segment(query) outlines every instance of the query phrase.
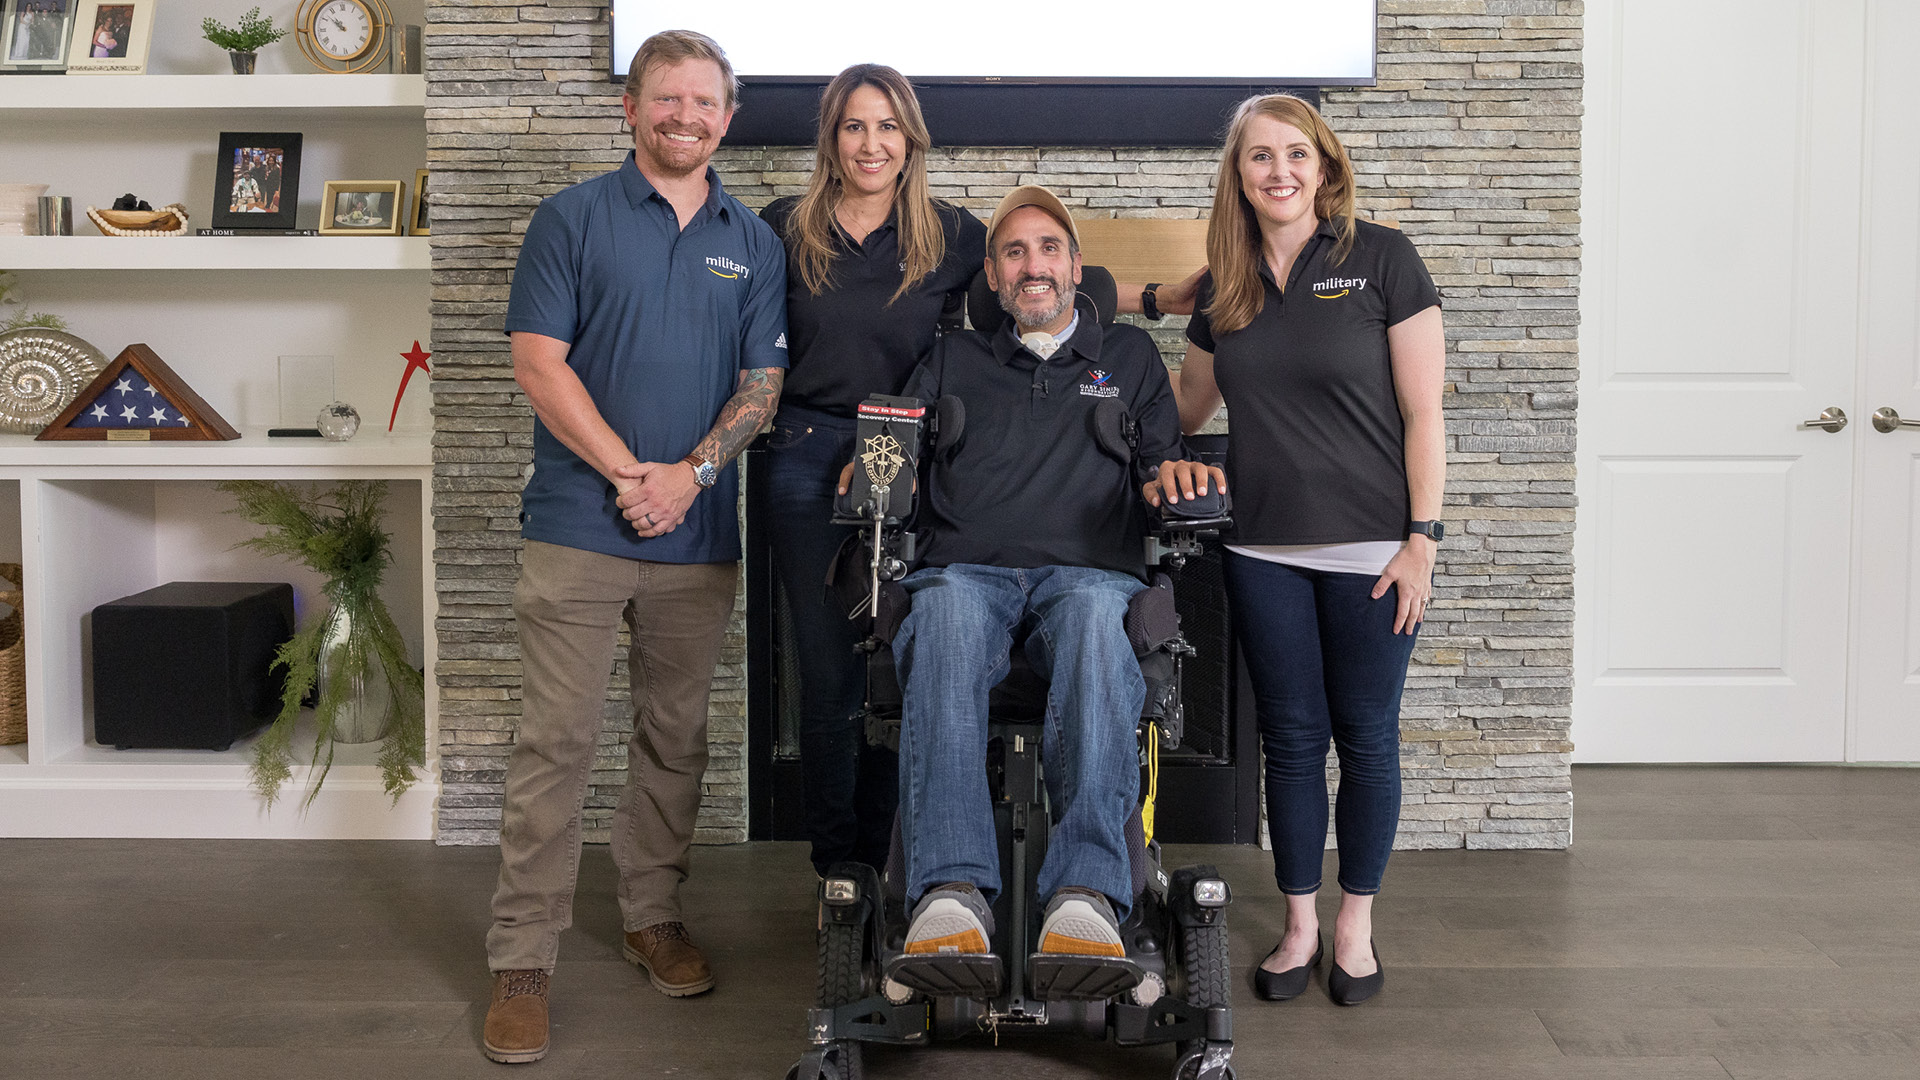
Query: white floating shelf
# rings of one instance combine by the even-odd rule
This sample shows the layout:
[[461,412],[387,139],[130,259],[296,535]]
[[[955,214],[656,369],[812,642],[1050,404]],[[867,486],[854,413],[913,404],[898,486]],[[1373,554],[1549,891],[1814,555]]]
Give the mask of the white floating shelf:
[[22,75],[0,78],[0,110],[72,109],[105,111],[166,109],[249,110],[384,109],[422,113],[425,105],[424,75],[314,74],[71,76]]
[[431,434],[423,431],[387,433],[370,413],[363,413],[361,430],[349,441],[336,443],[314,438],[269,438],[264,427],[241,427],[241,439],[215,442],[181,441],[129,442],[83,441],[38,441],[27,435],[0,435],[0,477],[28,474],[56,479],[63,468],[77,469],[76,474],[94,478],[151,477],[157,469],[184,468],[183,476],[256,467],[309,468],[329,475],[391,468],[430,469],[432,462]]
[[[308,236],[282,237],[220,237],[0,236],[0,268],[15,270],[386,270],[405,271],[430,269],[431,259],[428,237]],[[93,228],[79,212],[75,227]]]

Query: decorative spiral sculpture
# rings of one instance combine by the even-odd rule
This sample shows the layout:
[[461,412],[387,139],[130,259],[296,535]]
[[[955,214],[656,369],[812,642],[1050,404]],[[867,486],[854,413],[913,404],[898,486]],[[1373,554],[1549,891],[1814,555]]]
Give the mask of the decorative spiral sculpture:
[[108,359],[92,345],[69,333],[43,328],[27,328],[0,333],[0,433],[37,434],[63,410],[105,367]]

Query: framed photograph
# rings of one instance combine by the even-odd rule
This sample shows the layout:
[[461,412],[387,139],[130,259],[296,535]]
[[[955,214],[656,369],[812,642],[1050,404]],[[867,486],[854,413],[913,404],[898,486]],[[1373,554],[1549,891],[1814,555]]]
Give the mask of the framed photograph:
[[424,168],[416,171],[414,188],[408,220],[408,231],[410,235],[430,235],[429,170]]
[[72,0],[74,8],[66,68],[70,74],[143,74],[146,69],[156,0]]
[[319,231],[320,235],[404,235],[405,185],[404,181],[327,181],[323,194]]
[[0,71],[40,73],[58,73],[66,70],[76,0],[0,0]]
[[221,132],[216,163],[211,227],[222,229],[258,229],[285,230],[294,228],[298,203],[302,134],[295,132]]

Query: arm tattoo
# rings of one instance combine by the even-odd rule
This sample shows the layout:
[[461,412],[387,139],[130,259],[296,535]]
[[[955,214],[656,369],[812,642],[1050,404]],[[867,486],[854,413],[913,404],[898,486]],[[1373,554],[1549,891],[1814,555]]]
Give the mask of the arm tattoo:
[[736,393],[727,401],[710,431],[693,452],[719,466],[724,466],[743,450],[775,414],[784,380],[784,369],[762,368],[742,372]]

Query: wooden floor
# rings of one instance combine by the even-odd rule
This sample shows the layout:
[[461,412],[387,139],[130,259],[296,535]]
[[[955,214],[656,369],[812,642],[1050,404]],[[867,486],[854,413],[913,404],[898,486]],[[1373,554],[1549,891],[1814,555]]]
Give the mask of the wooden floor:
[[[1365,1007],[1337,1010],[1316,987],[1292,1003],[1269,1005],[1237,991],[1235,1064],[1240,1077],[1443,1080],[1739,1080],[1920,1078],[1920,769],[1584,768],[1576,772],[1575,848],[1569,852],[1415,852],[1395,856],[1377,912],[1388,988]],[[565,937],[554,993],[554,1053],[536,1066],[494,1066],[476,1048],[488,985],[481,948],[497,853],[405,842],[0,841],[0,1077],[204,1078],[210,1080],[483,1077],[781,1077],[798,1052],[812,980],[812,877],[801,846],[774,843],[698,849],[688,894],[691,929],[716,966],[720,988],[698,999],[668,1001],[621,959],[608,856],[594,847],[584,860],[576,926]],[[1165,1077],[1170,1050],[1127,1050],[1056,1036],[868,1055],[869,1077]],[[1173,861],[1215,861],[1233,884],[1233,956],[1243,975],[1277,937],[1282,912],[1265,853],[1246,847],[1174,850]]]

